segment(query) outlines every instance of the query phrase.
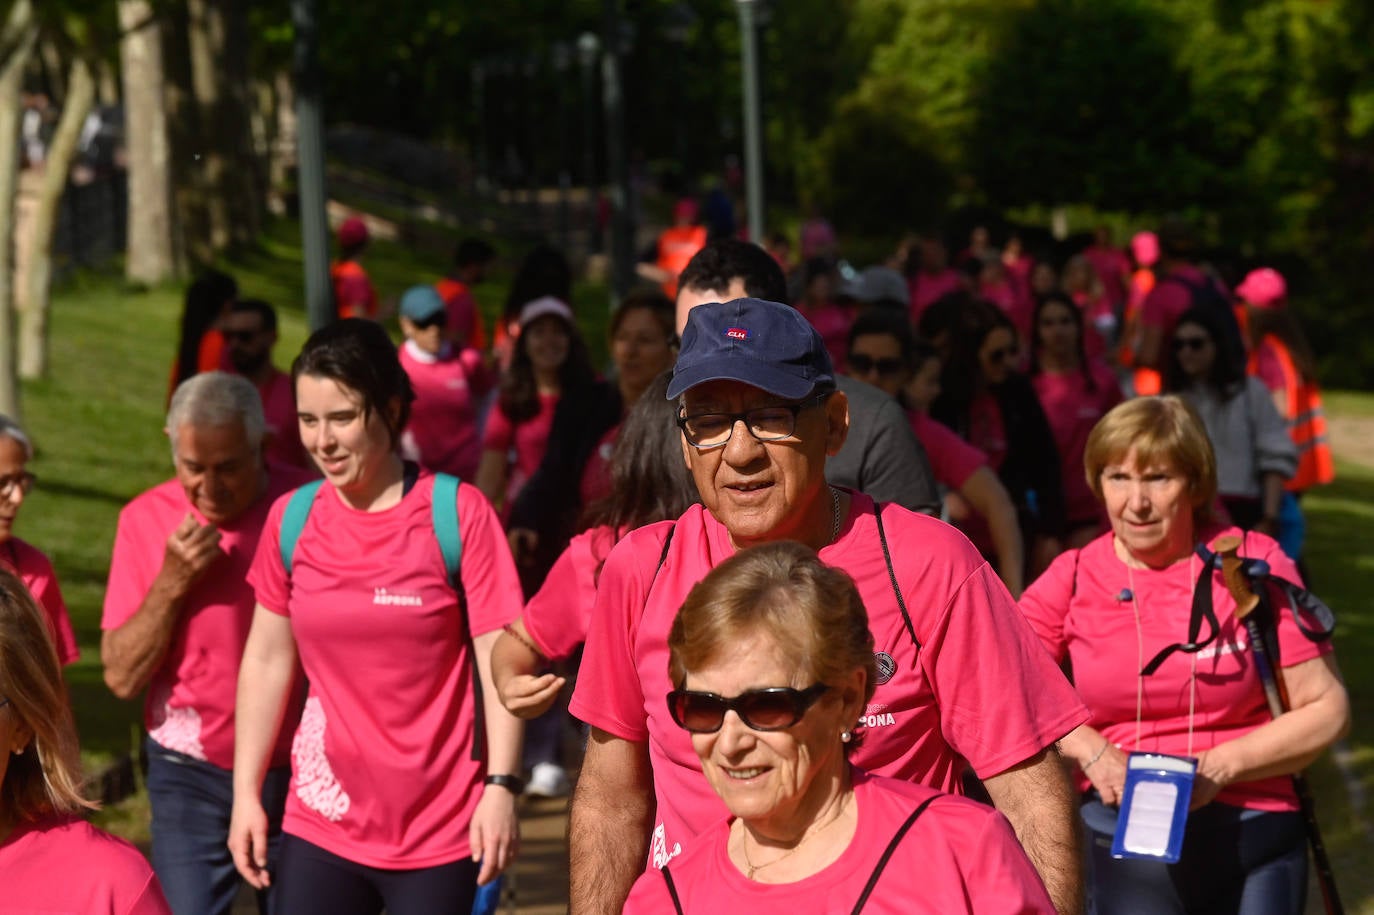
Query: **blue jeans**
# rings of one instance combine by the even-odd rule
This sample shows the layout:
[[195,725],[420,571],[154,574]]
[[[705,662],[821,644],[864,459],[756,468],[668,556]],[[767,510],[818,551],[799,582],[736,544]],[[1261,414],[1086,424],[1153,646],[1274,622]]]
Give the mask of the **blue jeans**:
[[[148,765],[147,786],[152,814],[152,864],[174,915],[229,915],[241,883],[226,844],[232,810],[232,772],[165,748],[148,738],[144,741]],[[270,769],[264,781],[262,800],[269,819],[269,867],[275,872],[282,818],[290,776],[289,768]],[[258,893],[258,910],[265,915],[276,915],[271,890]]]
[[1189,813],[1180,862],[1170,865],[1148,860],[1112,858],[1110,852],[1118,810],[1104,806],[1094,795],[1081,806],[1081,816],[1087,828],[1089,912],[1098,915],[1195,915],[1200,912],[1209,915],[1302,915],[1306,901],[1307,855],[1305,828],[1300,813],[1270,813],[1213,803]]

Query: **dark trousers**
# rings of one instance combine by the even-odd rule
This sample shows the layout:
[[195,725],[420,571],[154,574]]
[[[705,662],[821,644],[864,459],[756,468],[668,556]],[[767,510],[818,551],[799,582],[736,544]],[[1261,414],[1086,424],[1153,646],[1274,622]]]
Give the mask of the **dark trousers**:
[[277,881],[278,904],[285,915],[379,915],[384,907],[388,915],[471,915],[476,890],[477,863],[470,858],[431,867],[406,870],[380,869],[352,862],[296,836],[288,834],[283,837],[280,872]]

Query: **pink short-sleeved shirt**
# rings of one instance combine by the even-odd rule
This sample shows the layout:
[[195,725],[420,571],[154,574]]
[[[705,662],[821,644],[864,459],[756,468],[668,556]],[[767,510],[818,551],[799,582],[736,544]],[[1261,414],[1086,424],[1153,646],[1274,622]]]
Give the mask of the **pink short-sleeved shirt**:
[[[239,666],[254,612],[254,592],[245,580],[273,499],[309,478],[302,470],[284,465],[270,465],[268,490],[236,522],[220,525],[222,555],[188,594],[165,657],[149,683],[143,722],[153,740],[163,747],[229,770],[233,767],[234,713]],[[101,624],[104,631],[119,628],[137,613],[161,568],[167,539],[189,513],[202,525],[207,523],[188,501],[181,484],[174,478],[136,497],[119,515]],[[285,765],[289,757],[289,737],[279,739],[270,758],[273,766]]]
[[[1064,553],[1025,591],[1019,605],[1031,625],[1057,659],[1070,658],[1077,689],[1092,711],[1091,725],[1122,748],[1186,755],[1188,751],[1190,685],[1194,658],[1197,664],[1192,752],[1195,756],[1217,744],[1238,738],[1271,720],[1249,648],[1247,630],[1234,616],[1235,607],[1219,569],[1212,576],[1213,605],[1221,626],[1217,639],[1195,655],[1175,651],[1152,676],[1143,677],[1142,726],[1138,744],[1136,738],[1137,687],[1140,656],[1147,661],[1168,645],[1187,641],[1194,585],[1202,567],[1197,557],[1161,570],[1128,569],[1115,553],[1112,533],[1107,533],[1079,551]],[[1283,776],[1227,786],[1216,797],[1221,803],[1269,811],[1294,810],[1297,806],[1291,780]],[[1282,663],[1288,667],[1333,651],[1330,642],[1314,643],[1302,636],[1286,607],[1281,613],[1278,629]],[[1274,574],[1299,584],[1298,570],[1271,538],[1253,532],[1246,534],[1240,555],[1267,561]],[[1239,534],[1239,528],[1205,530],[1204,544],[1224,533]],[[1139,646],[1135,621],[1138,607],[1144,649]]]
[[574,536],[568,546],[555,562],[539,590],[526,605],[523,618],[526,629],[541,651],[550,659],[562,659],[570,656],[585,642],[596,594],[597,584],[602,565],[619,538],[616,531],[608,526],[598,526]]
[[301,441],[297,413],[294,387],[289,375],[274,368],[270,377],[264,384],[256,386],[263,404],[269,437],[265,451],[269,460],[304,468],[311,468],[312,464]]
[[[852,779],[858,820],[853,838],[838,859],[815,874],[792,883],[768,884],[750,881],[729,858],[730,817],[711,826],[687,852],[667,865],[686,915],[747,912],[757,915],[794,915],[823,909],[847,913],[858,902],[884,853],[903,824],[921,804],[934,797],[893,850],[862,910],[869,915],[902,915],[964,913],[983,915],[1051,915],[1055,910],[1038,875],[1002,813],[967,799],[942,794],[922,785],[868,775],[855,768]],[[674,910],[663,874],[651,870],[638,879],[623,910],[628,915],[656,915]]]
[[402,451],[421,466],[433,472],[444,472],[469,481],[475,476],[482,449],[477,427],[479,403],[488,387],[480,353],[470,347],[457,352],[447,349],[437,356],[425,352],[408,340],[399,349],[400,362],[411,382],[416,398],[411,407],[410,418],[402,436]]
[[945,295],[963,289],[963,282],[959,273],[952,269],[947,269],[937,274],[919,272],[910,278],[908,282],[913,320],[919,321],[926,308]]
[[580,482],[580,496],[582,506],[590,506],[612,495],[612,463],[615,445],[622,426],[618,424],[604,434],[587,460]]
[[519,424],[512,424],[499,403],[488,414],[483,440],[483,449],[507,453],[514,452],[506,490],[506,506],[510,504],[538,469],[546,450],[555,412],[560,395],[540,393],[539,398],[539,411],[535,416]]
[[1088,368],[1095,389],[1090,390],[1082,371],[1056,372],[1043,371],[1031,377],[1032,383],[1046,415],[1059,454],[1066,515],[1070,523],[1090,523],[1102,518],[1102,509],[1086,481],[1083,462],[1088,436],[1099,420],[1123,399],[1119,383],[1111,370],[1099,362],[1090,362]]
[[951,489],[959,490],[979,468],[988,465],[988,458],[984,453],[961,439],[951,430],[922,412],[907,411],[914,432],[925,450],[930,462],[933,475],[937,482]]
[[0,913],[25,915],[172,915],[150,864],[134,846],[77,818],[50,818],[34,823],[20,823],[0,845]]
[[276,500],[248,578],[260,605],[288,617],[310,689],[291,750],[293,772],[283,829],[351,861],[379,868],[422,868],[455,861],[470,855],[468,827],[483,788],[486,766],[478,726],[476,671],[470,641],[519,617],[521,590],[501,526],[487,500],[470,484],[459,485],[457,503],[462,550],[460,577],[465,600],[461,603],[448,581],[432,519],[433,475],[424,474],[393,508],[371,513],[348,509],[329,484],[321,485],[296,546],[290,576],[280,561],[279,531],[287,497]]
[[19,577],[45,614],[61,665],[70,665],[79,659],[79,650],[65,602],[54,570],[48,557],[30,544],[16,537],[11,537],[0,545],[0,562]]
[[[1008,592],[970,543],[945,523],[888,504],[882,517],[893,567],[921,647],[917,649],[899,611],[876,524],[872,499],[857,493],[837,541],[820,551],[820,559],[851,574],[866,604],[878,652],[878,689],[859,724],[867,731],[853,762],[868,771],[958,791],[965,759],[981,777],[998,773],[1032,756],[1086,719],[1086,709],[1016,612]],[[571,713],[620,739],[647,742],[658,808],[648,864],[659,867],[726,811],[702,774],[688,734],[671,721],[664,698],[669,690],[667,638],[674,617],[691,587],[735,551],[724,526],[698,505],[676,520],[634,530],[615,546],[603,567]],[[660,568],[664,539],[672,529],[672,543]]]

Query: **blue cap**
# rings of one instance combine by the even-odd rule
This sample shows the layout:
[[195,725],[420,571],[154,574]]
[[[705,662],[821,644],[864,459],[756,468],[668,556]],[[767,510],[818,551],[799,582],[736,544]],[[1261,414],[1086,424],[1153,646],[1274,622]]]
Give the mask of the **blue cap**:
[[820,335],[799,311],[787,305],[747,297],[729,302],[700,305],[690,310],[674,372],[667,390],[667,399],[674,399],[692,387],[716,379],[742,382],[789,400],[799,400],[819,389],[834,388],[834,367]]
[[429,320],[437,313],[444,310],[445,306],[442,298],[434,286],[425,285],[411,287],[402,295],[399,308],[401,316],[413,321],[422,322]]

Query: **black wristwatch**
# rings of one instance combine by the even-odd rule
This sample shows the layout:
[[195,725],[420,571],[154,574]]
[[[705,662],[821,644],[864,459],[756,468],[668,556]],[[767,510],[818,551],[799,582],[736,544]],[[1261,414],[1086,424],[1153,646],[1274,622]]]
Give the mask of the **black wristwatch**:
[[493,785],[505,788],[513,794],[517,796],[521,795],[525,786],[525,780],[517,775],[503,774],[495,774],[486,776],[485,781],[485,785]]

